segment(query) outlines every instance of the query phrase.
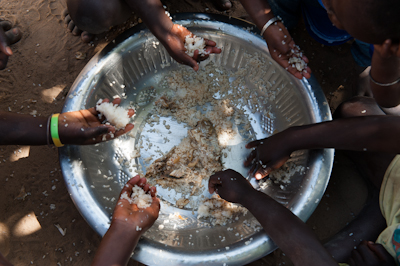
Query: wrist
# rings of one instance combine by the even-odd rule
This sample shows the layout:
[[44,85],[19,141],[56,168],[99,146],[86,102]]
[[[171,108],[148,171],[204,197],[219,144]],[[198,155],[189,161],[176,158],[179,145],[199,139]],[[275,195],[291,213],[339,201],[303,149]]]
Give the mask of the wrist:
[[133,224],[129,224],[124,221],[113,219],[111,224],[107,232],[108,233],[112,235],[116,238],[121,238],[121,243],[124,244],[131,245],[135,246],[140,237],[144,231],[144,230],[137,231],[137,226]]

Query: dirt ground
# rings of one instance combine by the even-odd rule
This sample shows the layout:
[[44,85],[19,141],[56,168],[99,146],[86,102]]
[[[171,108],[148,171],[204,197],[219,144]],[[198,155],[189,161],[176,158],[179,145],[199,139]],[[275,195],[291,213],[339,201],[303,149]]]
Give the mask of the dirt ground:
[[[89,265],[101,240],[81,216],[77,210],[66,189],[60,169],[58,158],[57,149],[52,147],[4,146],[0,150],[0,252],[16,266],[29,265]],[[0,110],[44,116],[61,111],[65,96],[80,71],[90,59],[95,54],[132,22],[136,23],[135,18],[124,26],[112,29],[107,33],[98,36],[92,44],[83,44],[79,38],[67,32],[61,16],[66,5],[64,0],[22,0],[18,1],[0,0],[0,17],[11,21],[23,31],[23,39],[12,47],[14,54],[10,59],[7,68],[0,72]],[[331,180],[326,193],[317,209],[308,222],[323,242],[334,234],[356,215],[365,200],[365,187],[354,165],[341,153],[337,153]],[[336,108],[339,103],[352,95],[352,86],[355,75],[355,66],[349,51],[350,43],[337,47],[324,47],[310,38],[301,23],[293,33],[293,37],[310,59],[310,66],[323,89],[332,109]],[[210,1],[200,0],[169,0],[163,2],[171,13],[187,12],[223,13],[235,17],[248,18],[239,1],[234,1],[232,9],[228,12],[219,12]],[[283,253],[278,250],[273,253],[249,265],[290,265]],[[76,59],[76,52],[86,54],[86,58],[82,60]],[[66,230],[64,237],[56,226]],[[137,265],[137,262],[131,261],[129,265]]]

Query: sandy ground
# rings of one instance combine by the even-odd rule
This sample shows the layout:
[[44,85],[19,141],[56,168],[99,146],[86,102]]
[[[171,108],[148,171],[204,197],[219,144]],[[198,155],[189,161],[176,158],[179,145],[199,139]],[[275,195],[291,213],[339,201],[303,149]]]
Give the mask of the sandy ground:
[[[0,251],[15,265],[89,265],[101,240],[80,215],[67,192],[60,169],[56,147],[44,147],[4,146],[0,150]],[[0,72],[0,110],[45,116],[61,111],[65,96],[80,71],[94,54],[100,50],[125,27],[136,23],[134,19],[122,27],[111,29],[109,33],[102,34],[90,45],[82,43],[79,38],[68,33],[60,15],[66,6],[64,0],[26,0],[16,1],[0,0],[0,16],[11,21],[23,31],[23,39],[13,47],[14,55],[10,60],[6,69]],[[323,242],[352,219],[359,210],[365,198],[365,188],[357,171],[352,163],[342,154],[338,153],[328,189],[319,206],[308,222]],[[355,71],[348,44],[333,48],[323,46],[310,39],[301,25],[292,33],[296,41],[310,58],[310,66],[321,85],[333,110],[342,101],[352,95],[352,84]],[[223,13],[216,10],[211,2],[198,0],[163,1],[171,13],[180,12],[200,12]],[[279,250],[250,265],[291,265]],[[234,0],[232,9],[227,14],[232,16],[246,18],[246,13],[238,2]],[[87,57],[82,60],[76,59],[76,52],[84,53]],[[65,236],[61,234],[56,225],[65,230]],[[131,261],[129,265],[137,265],[137,262]]]

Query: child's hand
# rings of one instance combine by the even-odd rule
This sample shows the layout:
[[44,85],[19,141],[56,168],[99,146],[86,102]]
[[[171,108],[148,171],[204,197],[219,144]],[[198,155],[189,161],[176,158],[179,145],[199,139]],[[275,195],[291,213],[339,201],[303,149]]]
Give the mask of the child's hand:
[[[107,140],[112,139],[112,135],[107,133],[112,133],[114,138],[119,137],[134,128],[133,124],[127,124],[124,129],[116,130],[114,126],[103,124],[101,120],[98,117],[98,113],[94,107],[90,109],[63,113],[59,117],[59,131],[60,141],[64,144],[76,144],[83,145],[99,143],[103,141],[103,136],[105,135]],[[121,100],[118,98],[113,100],[113,104],[120,104]],[[134,110],[130,109],[128,113],[130,117],[134,115]],[[104,102],[109,102],[109,100],[105,98]]]
[[11,22],[7,21],[2,21],[0,18],[0,70],[3,70],[6,66],[8,61],[8,57],[12,55],[13,54],[11,48],[8,46],[17,42],[21,39],[22,35],[19,29],[17,28],[12,28]]
[[350,257],[349,261],[349,265],[352,266],[395,266],[396,264],[392,256],[388,252],[381,244],[378,244],[368,241],[363,240],[357,248],[352,251],[351,259]]
[[158,217],[160,208],[160,202],[156,195],[156,187],[150,187],[145,178],[142,178],[138,175],[128,181],[122,190],[120,196],[126,192],[130,196],[132,192],[132,188],[136,185],[142,187],[145,192],[151,195],[153,201],[152,202],[151,206],[144,209],[139,209],[136,204],[130,204],[128,200],[119,198],[118,202],[114,210],[112,221],[113,224],[117,223],[124,226],[130,230],[137,230],[137,228],[140,228],[140,232],[144,233],[143,232],[150,228]]
[[210,40],[205,39],[206,45],[205,50],[208,55],[199,55],[198,51],[196,50],[193,57],[191,57],[185,53],[186,50],[184,46],[185,42],[185,37],[192,34],[188,29],[182,26],[177,24],[173,24],[172,29],[168,32],[166,37],[159,39],[164,40],[163,44],[171,56],[179,63],[187,65],[191,67],[196,71],[200,68],[197,62],[203,61],[208,58],[211,53],[219,54],[221,51],[221,49],[217,48],[215,42]]
[[243,197],[247,197],[253,189],[252,185],[239,173],[231,169],[226,170],[218,172],[211,176],[209,180],[208,187],[210,194],[215,192],[222,198],[228,201],[235,203],[242,203]]
[[289,159],[292,151],[289,147],[291,146],[289,142],[290,138],[287,135],[286,131],[283,131],[265,139],[253,141],[247,144],[246,148],[250,149],[254,149],[247,158],[244,163],[245,166],[251,166],[250,173],[254,173],[255,178],[259,180],[267,176],[270,172],[279,168]]
[[[311,77],[311,70],[307,65],[306,69],[300,72],[290,64],[289,65],[289,60],[293,53],[297,49],[294,41],[286,28],[282,22],[278,21],[276,25],[272,25],[268,27],[263,36],[266,41],[272,58],[280,65],[289,71],[293,75],[298,79],[307,78],[307,79]],[[303,55],[302,58],[307,64],[309,61],[307,57]]]

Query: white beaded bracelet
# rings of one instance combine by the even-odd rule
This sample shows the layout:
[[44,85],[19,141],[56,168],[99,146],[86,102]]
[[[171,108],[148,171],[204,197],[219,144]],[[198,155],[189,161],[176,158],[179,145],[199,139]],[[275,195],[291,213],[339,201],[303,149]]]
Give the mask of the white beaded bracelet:
[[260,34],[262,37],[263,35],[269,26],[270,26],[274,23],[278,21],[282,21],[282,20],[279,16],[275,16],[277,17],[274,17],[267,21],[263,27]]
[[398,83],[400,83],[400,78],[392,82],[388,83],[381,83],[373,79],[371,75],[371,71],[369,71],[369,76],[371,81],[377,85],[381,86],[386,87],[394,85]]

